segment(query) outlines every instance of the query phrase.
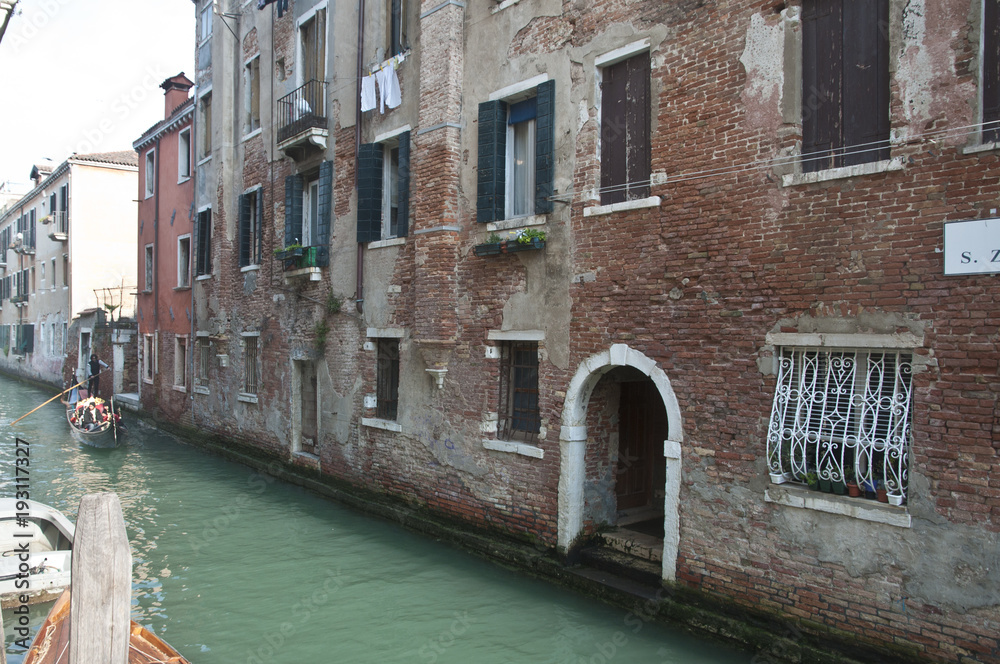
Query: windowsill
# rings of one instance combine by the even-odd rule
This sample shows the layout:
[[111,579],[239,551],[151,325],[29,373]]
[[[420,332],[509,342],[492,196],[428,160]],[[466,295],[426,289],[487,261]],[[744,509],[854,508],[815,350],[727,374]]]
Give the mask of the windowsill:
[[531,215],[527,216],[487,223],[486,227],[488,231],[497,231],[517,229],[530,226],[543,225],[547,222],[547,215]]
[[246,273],[246,272],[257,271],[261,268],[258,264],[252,264],[254,265],[249,265],[241,267],[241,272]]
[[187,391],[186,387],[182,385],[172,385],[172,390],[179,392],[186,393]]
[[149,385],[153,385],[153,380],[150,378],[143,377],[143,383]]
[[262,132],[262,127],[258,127],[258,128],[243,136],[240,142],[245,142],[261,134]]
[[398,237],[369,242],[367,245],[367,249],[374,249],[404,245],[406,241],[406,237]]
[[201,158],[200,160],[196,162],[196,166],[200,167],[201,166],[208,162],[212,160],[212,155],[210,154],[206,156]]
[[586,208],[584,208],[584,217],[604,215],[620,212],[639,209],[659,207],[661,203],[661,199],[658,195],[645,198],[625,201],[608,205],[603,205]]
[[190,174],[186,176],[183,176],[179,178],[177,184],[179,185],[189,181],[191,178]]
[[145,192],[144,196],[144,200],[147,200],[153,197],[154,193],[152,192]]
[[822,182],[876,174],[894,171],[900,171],[904,169],[904,157],[895,157],[890,159],[849,166],[827,169],[815,172],[791,174],[782,176],[782,186],[784,187],[818,183]]
[[178,292],[183,291],[187,291],[191,289],[191,285],[187,285],[185,286],[178,286],[173,288],[173,291]]
[[993,151],[1000,149],[1000,142],[996,141],[994,142],[988,142],[973,146],[963,148],[961,153],[967,155]]
[[258,396],[255,394],[244,393],[242,392],[238,394],[237,400],[242,402],[255,404],[258,403]]
[[402,432],[402,427],[398,422],[386,420],[378,418],[362,418],[360,423],[364,426],[395,432]]
[[207,395],[211,394],[209,388],[204,386],[195,386],[192,391],[197,394]]
[[540,459],[544,458],[544,449],[524,443],[509,441],[482,439],[482,444],[485,449],[503,452],[507,452]]
[[858,498],[816,492],[804,487],[771,484],[765,491],[765,501],[786,506],[823,512],[904,528],[911,528],[911,517],[904,506],[894,506]]
[[208,274],[204,275],[199,275],[194,278],[196,282],[200,281],[204,281],[212,278],[213,274]]

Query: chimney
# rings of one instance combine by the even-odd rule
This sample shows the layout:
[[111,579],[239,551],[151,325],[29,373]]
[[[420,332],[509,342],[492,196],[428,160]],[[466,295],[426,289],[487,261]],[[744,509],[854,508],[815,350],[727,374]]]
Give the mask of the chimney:
[[159,86],[165,90],[165,109],[164,118],[169,118],[173,110],[186,101],[188,97],[188,91],[195,84],[182,73],[167,79]]

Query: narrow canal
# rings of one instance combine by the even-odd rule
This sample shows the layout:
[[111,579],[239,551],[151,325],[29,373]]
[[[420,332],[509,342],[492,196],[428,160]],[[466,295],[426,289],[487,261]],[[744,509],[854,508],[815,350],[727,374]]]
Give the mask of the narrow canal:
[[[83,494],[111,490],[120,496],[133,553],[133,618],[162,636],[195,664],[338,662],[343,663],[425,662],[429,664],[671,662],[688,664],[750,662],[750,656],[698,640],[538,580],[526,578],[444,544],[357,513],[307,491],[214,456],[142,423],[134,423],[126,445],[112,450],[93,449],[73,442],[58,401],[11,427],[10,422],[52,396],[41,389],[0,376],[0,447],[4,466],[0,495],[12,497],[15,436],[30,443],[30,497],[60,509],[73,521]],[[6,620],[7,663],[19,664],[24,656]]]

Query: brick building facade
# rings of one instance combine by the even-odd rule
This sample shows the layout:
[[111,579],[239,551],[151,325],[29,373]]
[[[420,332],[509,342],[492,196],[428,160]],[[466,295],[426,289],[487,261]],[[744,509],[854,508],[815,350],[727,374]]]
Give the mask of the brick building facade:
[[200,387],[193,381],[191,367],[193,316],[192,284],[198,269],[195,253],[194,162],[193,123],[196,101],[188,95],[194,83],[181,73],[163,81],[165,110],[163,119],[148,129],[133,143],[140,165],[137,191],[138,217],[136,320],[138,324],[137,352],[140,358],[139,397],[142,408],[166,419],[186,418],[189,414],[191,393]]
[[[198,2],[199,26],[196,207],[210,225],[195,242],[203,270],[194,284],[197,379],[205,382],[191,403],[193,423],[233,442],[362,487],[406,498],[435,512],[570,552],[601,530],[662,522],[661,578],[754,611],[800,621],[804,633],[942,661],[1000,660],[999,488],[996,481],[998,287],[990,269],[996,236],[1000,75],[996,0],[883,0],[868,3],[822,0],[780,3],[517,0],[475,3],[393,0],[358,9],[322,2],[277,1],[263,8]],[[845,495],[849,479],[870,496]]]

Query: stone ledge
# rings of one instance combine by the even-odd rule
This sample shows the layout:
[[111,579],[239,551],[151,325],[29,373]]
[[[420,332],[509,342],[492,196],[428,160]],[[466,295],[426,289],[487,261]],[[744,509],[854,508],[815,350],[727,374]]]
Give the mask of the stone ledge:
[[858,498],[821,493],[803,488],[790,486],[772,487],[765,490],[765,501],[790,507],[813,510],[897,527],[910,528],[912,520],[905,507],[897,507]]

